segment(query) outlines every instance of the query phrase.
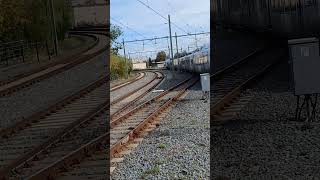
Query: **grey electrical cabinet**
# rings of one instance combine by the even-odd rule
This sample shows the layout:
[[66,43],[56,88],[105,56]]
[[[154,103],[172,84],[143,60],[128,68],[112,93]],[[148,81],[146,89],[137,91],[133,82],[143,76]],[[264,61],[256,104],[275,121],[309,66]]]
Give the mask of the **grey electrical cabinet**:
[[210,90],[210,74],[208,73],[203,73],[205,74],[200,74],[201,78],[201,81],[202,91],[207,92],[211,91]]
[[320,93],[320,67],[319,44],[319,40],[316,38],[304,38],[302,39],[297,39],[289,40],[288,42],[290,57],[290,62],[292,69],[294,87],[294,91],[295,95],[304,95],[309,94]]

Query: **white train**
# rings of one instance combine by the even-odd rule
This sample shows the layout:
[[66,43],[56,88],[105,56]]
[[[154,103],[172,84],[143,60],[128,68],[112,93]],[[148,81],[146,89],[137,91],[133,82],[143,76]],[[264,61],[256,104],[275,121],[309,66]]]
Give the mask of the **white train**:
[[172,69],[181,71],[185,71],[197,73],[209,73],[210,71],[210,46],[204,46],[199,50],[194,52],[188,55],[178,58],[174,59],[173,62],[169,59],[168,58],[165,62],[165,67],[168,69]]

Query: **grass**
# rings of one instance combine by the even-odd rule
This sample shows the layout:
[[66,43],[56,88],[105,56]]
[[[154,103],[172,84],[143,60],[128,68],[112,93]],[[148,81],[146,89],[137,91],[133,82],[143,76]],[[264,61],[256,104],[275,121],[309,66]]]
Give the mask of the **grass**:
[[197,121],[195,118],[193,118],[191,123],[192,125],[196,125]]
[[156,165],[161,165],[165,163],[167,161],[164,159],[159,159],[155,160],[155,162]]
[[141,176],[141,179],[145,179],[148,175],[154,175],[159,173],[160,171],[160,167],[158,166],[156,166],[152,168],[145,171],[144,172]]
[[158,148],[163,149],[167,148],[166,147],[166,145],[164,144],[160,144],[159,143]]

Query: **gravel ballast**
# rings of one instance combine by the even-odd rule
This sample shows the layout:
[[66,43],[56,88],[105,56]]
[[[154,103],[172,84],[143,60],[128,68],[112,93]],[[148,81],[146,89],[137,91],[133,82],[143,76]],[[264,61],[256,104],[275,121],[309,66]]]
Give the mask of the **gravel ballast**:
[[188,93],[185,98],[176,104],[161,121],[161,124],[157,128],[144,138],[142,142],[131,154],[124,157],[124,161],[118,164],[116,169],[113,173],[111,178],[114,179],[209,179],[209,170],[210,166],[209,161],[209,150],[210,146],[209,133],[209,100],[201,100],[202,96],[200,83],[197,83]]
[[61,73],[37,83],[29,87],[19,91],[9,96],[0,98],[0,113],[1,115],[0,128],[4,128],[13,123],[27,117],[31,114],[37,111],[45,108],[60,99],[72,93],[77,91],[98,79],[102,75],[107,73],[106,65],[107,63],[107,52],[105,52],[87,62],[81,64]]
[[[296,98],[293,94],[290,79],[289,65],[284,61],[272,71],[268,76],[263,79],[256,86],[242,94],[243,96],[248,95],[253,95],[254,97],[251,101],[237,116],[237,121],[233,121],[226,124],[219,129],[212,129],[212,145],[211,152],[212,178],[249,179],[317,179],[320,175],[320,153],[319,149],[320,137],[320,129],[319,116],[309,126],[302,122],[294,121],[296,102]],[[318,105],[317,111],[319,115],[320,110]]]

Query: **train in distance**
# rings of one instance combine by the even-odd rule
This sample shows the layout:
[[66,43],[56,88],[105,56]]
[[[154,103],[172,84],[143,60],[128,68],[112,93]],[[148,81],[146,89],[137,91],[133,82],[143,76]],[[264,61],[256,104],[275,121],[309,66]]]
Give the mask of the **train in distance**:
[[192,52],[187,54],[187,55],[182,57],[173,59],[173,63],[171,59],[166,59],[164,64],[166,69],[172,69],[181,71],[185,71],[195,73],[209,73],[210,71],[210,45],[205,45],[200,48]]

